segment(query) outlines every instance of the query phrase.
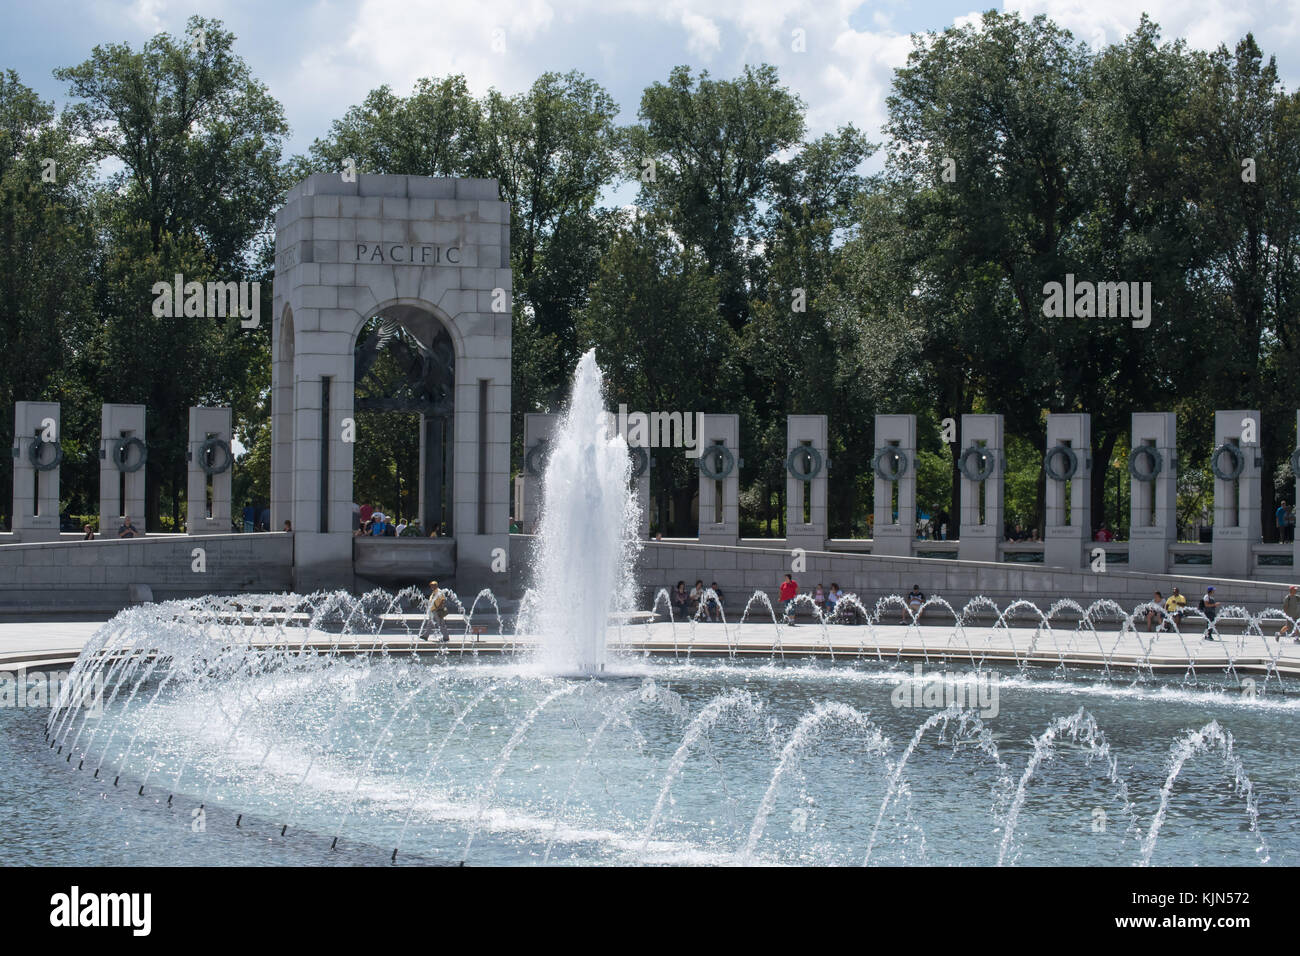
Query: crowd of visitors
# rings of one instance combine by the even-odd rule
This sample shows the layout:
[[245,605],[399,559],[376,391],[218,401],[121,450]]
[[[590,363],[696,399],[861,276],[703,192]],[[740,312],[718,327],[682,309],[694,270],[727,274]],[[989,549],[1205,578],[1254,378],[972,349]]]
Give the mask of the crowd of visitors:
[[687,591],[686,582],[683,580],[678,582],[669,596],[674,620],[693,618],[715,622],[722,621],[725,608],[725,599],[722,589],[715,580],[707,589],[701,580],[696,581],[694,587]]
[[353,504],[353,518],[354,536],[405,537],[428,537],[435,538],[443,536],[442,523],[435,523],[430,530],[426,533],[418,519],[409,520],[391,515],[381,509],[369,504],[359,505]]

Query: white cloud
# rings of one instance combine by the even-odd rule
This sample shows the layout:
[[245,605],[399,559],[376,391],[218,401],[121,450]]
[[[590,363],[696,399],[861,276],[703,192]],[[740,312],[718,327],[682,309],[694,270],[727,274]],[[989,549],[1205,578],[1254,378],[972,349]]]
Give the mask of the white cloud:
[[[522,91],[543,71],[579,69],[606,87],[624,109],[623,121],[633,120],[644,87],[666,78],[671,67],[684,62],[722,78],[736,75],[746,64],[773,63],[783,80],[808,106],[809,133],[816,136],[850,121],[878,141],[893,70],[907,62],[911,30],[941,30],[954,23],[954,8],[857,0],[478,0],[450,4],[440,0],[329,0],[256,6],[230,0],[207,0],[204,14],[220,18],[240,37],[237,48],[284,106],[295,131],[292,148],[300,151],[370,90],[385,83],[406,95],[418,78],[463,73],[475,95],[494,87],[509,93]],[[1181,36],[1200,49],[1233,44],[1251,30],[1267,54],[1275,54],[1291,89],[1300,77],[1300,0],[1003,0],[1003,6],[1027,17],[1043,12],[1085,41],[1117,42],[1133,29],[1145,7],[1169,38]],[[85,6],[87,26],[44,71],[81,60],[94,42],[125,39],[136,46],[161,29],[178,35],[192,10],[192,0],[118,0]],[[792,49],[792,30],[803,30],[806,51]],[[957,24],[978,23],[978,12],[955,16]],[[493,49],[493,29],[500,30],[505,50]],[[9,38],[17,51],[25,47],[22,34]],[[21,60],[25,77],[41,74]]]

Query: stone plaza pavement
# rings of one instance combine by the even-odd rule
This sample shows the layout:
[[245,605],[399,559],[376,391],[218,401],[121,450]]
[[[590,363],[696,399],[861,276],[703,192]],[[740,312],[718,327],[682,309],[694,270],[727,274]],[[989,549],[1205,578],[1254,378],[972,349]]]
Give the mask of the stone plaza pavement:
[[[717,657],[892,661],[904,659],[944,665],[980,667],[1059,666],[1139,668],[1168,672],[1235,669],[1243,674],[1274,672],[1300,676],[1300,645],[1291,638],[1275,639],[1276,625],[1269,625],[1267,636],[1226,630],[1217,641],[1203,641],[1201,628],[1187,628],[1182,634],[1061,628],[874,624],[870,626],[803,624],[777,627],[773,622],[733,624],[654,621],[610,626],[610,646],[624,653],[685,658],[695,656]],[[449,619],[449,642],[419,640],[420,615],[388,615],[379,634],[339,634],[288,622],[210,624],[210,636],[228,643],[345,653],[489,654],[526,652],[536,641],[527,635],[489,633],[496,627],[469,634],[461,621]],[[99,622],[0,623],[0,671],[70,665],[100,626]]]

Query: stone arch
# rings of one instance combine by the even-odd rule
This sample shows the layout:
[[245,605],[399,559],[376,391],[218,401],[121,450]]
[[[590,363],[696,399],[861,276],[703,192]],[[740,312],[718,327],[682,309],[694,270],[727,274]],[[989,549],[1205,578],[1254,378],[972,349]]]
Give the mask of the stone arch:
[[465,358],[467,353],[464,335],[456,322],[441,309],[426,300],[416,297],[394,297],[362,310],[355,310],[356,318],[351,331],[351,342],[355,343],[363,328],[370,319],[377,316],[391,317],[398,321],[402,321],[403,309],[426,313],[437,321],[448,333],[452,340],[457,360]]
[[[377,304],[358,317],[351,340],[356,356],[356,372],[352,380],[352,413],[382,412],[418,414],[418,491],[415,517],[425,534],[437,527],[442,536],[455,535],[453,500],[455,465],[455,442],[456,366],[464,357],[464,342],[457,325],[435,306],[421,299],[401,298]],[[417,343],[418,356],[403,348],[408,364],[408,378],[395,392],[376,396],[363,394],[371,365],[380,355],[372,338],[362,347],[361,336],[375,318],[395,323]]]
[[[275,522],[291,517],[295,531],[294,580],[298,590],[354,585],[382,562],[384,581],[402,585],[428,579],[434,550],[447,555],[438,580],[453,572],[456,588],[502,587],[508,580],[510,476],[510,364],[511,314],[499,305],[510,300],[510,211],[495,180],[359,174],[353,181],[320,172],[292,187],[276,217],[273,351],[273,493]],[[445,330],[454,360],[454,380],[449,394],[455,433],[455,501],[448,496],[454,541],[373,548],[352,539],[353,420],[358,368],[354,346],[366,320],[382,313],[403,325]]]

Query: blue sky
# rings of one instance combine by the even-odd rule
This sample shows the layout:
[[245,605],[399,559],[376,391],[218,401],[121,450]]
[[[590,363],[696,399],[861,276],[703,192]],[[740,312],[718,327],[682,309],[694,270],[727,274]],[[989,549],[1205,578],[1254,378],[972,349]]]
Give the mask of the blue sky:
[[[64,102],[64,87],[50,75],[54,68],[81,62],[96,42],[124,41],[136,47],[158,31],[179,33],[194,12],[220,19],[240,37],[236,48],[285,107],[292,129],[289,150],[302,151],[365,92],[385,82],[404,94],[420,76],[463,72],[476,94],[493,86],[509,93],[525,88],[542,71],[578,68],[604,85],[623,108],[623,121],[634,120],[642,89],[680,63],[730,77],[746,63],[772,62],[808,106],[809,129],[814,135],[851,121],[878,140],[891,71],[906,60],[912,31],[941,29],[992,5],[1029,15],[1044,12],[1085,40],[1114,42],[1132,28],[1145,8],[1170,36],[1183,36],[1195,47],[1231,46],[1247,31],[1254,31],[1266,53],[1276,54],[1289,89],[1300,81],[1300,0],[1151,0],[1144,6],[1125,0],[1013,0],[999,5],[947,0],[925,3],[842,0],[530,0],[321,0],[317,2],[171,0],[23,3],[4,0],[0,66],[11,68],[46,98]],[[793,50],[795,30],[803,30],[806,50]]]

